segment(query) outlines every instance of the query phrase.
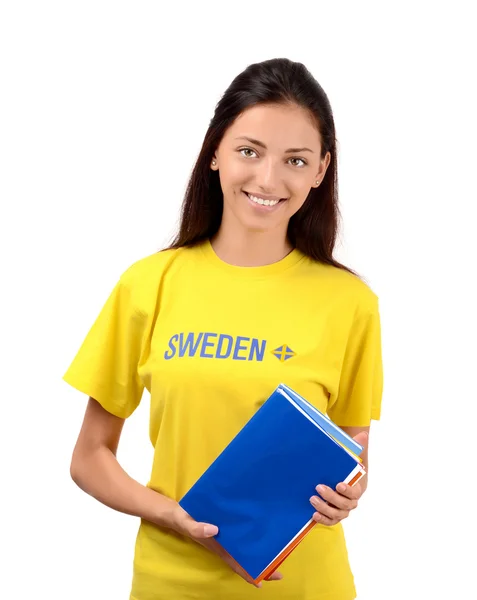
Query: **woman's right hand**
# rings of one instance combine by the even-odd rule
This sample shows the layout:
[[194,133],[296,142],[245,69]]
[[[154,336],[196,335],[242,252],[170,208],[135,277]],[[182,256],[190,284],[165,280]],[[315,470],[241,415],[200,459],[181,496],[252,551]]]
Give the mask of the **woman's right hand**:
[[[117,460],[116,453],[123,425],[125,420],[110,413],[94,398],[90,396],[81,431],[77,440],[70,467],[71,476],[77,485],[87,493],[107,506],[123,513],[136,516],[160,527],[170,528],[194,540],[218,555],[239,575],[251,584],[256,585],[250,577],[222,547],[214,538],[218,531],[216,526],[197,522],[172,499],[149,487],[143,485],[128,475]],[[275,573],[269,579],[281,579],[281,574]]]
[[[256,584],[250,576],[224,549],[217,541],[214,537],[218,532],[218,527],[209,523],[197,522],[178,504],[172,509],[171,520],[171,527],[177,532],[190,538],[216,554],[226,563],[231,567],[233,571],[249,583],[257,587],[262,587],[262,583]],[[281,573],[275,571],[268,580],[278,580],[282,579]]]

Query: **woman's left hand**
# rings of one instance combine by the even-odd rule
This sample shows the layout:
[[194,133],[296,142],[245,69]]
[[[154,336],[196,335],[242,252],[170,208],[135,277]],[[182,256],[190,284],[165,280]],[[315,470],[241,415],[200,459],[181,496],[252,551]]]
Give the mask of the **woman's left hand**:
[[313,519],[318,523],[329,526],[335,525],[349,516],[350,512],[358,506],[358,501],[362,495],[364,490],[359,482],[352,486],[341,482],[337,486],[336,491],[326,486],[318,485],[316,488],[322,499],[317,496],[313,496],[310,500],[311,504],[318,511],[313,514]]
[[[314,496],[310,499],[311,505],[318,511],[313,514],[313,519],[318,523],[329,526],[335,525],[349,516],[350,512],[358,506],[358,502],[367,487],[363,480],[366,476],[353,486],[340,482],[336,487],[336,491],[327,486],[319,485],[316,488],[321,498]],[[354,440],[363,446],[363,451],[362,456],[366,457],[365,466],[367,461],[368,432],[361,432],[354,436]]]

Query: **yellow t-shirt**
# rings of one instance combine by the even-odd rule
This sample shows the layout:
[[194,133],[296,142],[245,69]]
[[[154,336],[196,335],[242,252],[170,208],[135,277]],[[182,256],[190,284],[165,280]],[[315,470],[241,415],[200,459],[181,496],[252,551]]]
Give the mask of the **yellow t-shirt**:
[[[154,448],[154,458],[148,486],[178,501],[282,381],[291,387],[342,426],[366,426],[381,415],[382,371],[378,298],[364,282],[348,272],[313,261],[296,249],[278,263],[259,267],[236,267],[220,260],[208,240],[192,247],[163,251],[138,260],[122,274],[64,377],[66,382],[101,403],[107,411],[127,419],[140,402],[145,387],[150,393],[150,439]],[[131,600],[252,600],[352,600],[356,594],[341,524],[331,527],[317,525],[280,567],[284,580],[266,583],[258,590],[233,573],[219,558],[191,540],[141,520],[136,542]]]

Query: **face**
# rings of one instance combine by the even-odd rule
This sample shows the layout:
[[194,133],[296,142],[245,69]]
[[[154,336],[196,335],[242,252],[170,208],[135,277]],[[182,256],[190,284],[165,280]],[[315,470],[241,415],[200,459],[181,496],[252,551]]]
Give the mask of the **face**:
[[223,223],[232,223],[254,231],[264,231],[274,229],[286,232],[289,219],[302,207],[312,187],[318,187],[325,175],[330,159],[329,151],[321,160],[321,142],[319,133],[307,112],[299,106],[261,105],[249,108],[236,119],[226,132],[214,156],[215,164],[210,167],[218,171],[224,198]]

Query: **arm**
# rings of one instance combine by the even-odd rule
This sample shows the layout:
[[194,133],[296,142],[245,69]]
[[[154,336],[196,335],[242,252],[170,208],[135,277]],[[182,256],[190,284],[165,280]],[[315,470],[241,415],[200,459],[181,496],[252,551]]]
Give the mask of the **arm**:
[[[213,537],[217,534],[218,528],[214,525],[195,521],[173,500],[141,484],[129,476],[117,462],[116,453],[125,419],[120,418],[108,412],[94,398],[90,396],[81,430],[74,449],[70,469],[71,478],[82,490],[114,510],[139,517],[158,526],[169,528],[190,538],[221,557],[238,575],[257,587],[261,587],[261,583],[256,585],[250,577],[221,547]],[[272,581],[281,579],[281,574],[276,571],[271,577]]]
[[[80,488],[103,504],[117,511],[136,516],[157,526],[168,528],[195,541],[220,556],[238,574],[248,581],[254,582],[225,552],[214,538],[219,531],[216,525],[196,521],[173,499],[165,496],[131,478],[122,468],[116,458],[116,454],[125,420],[132,414],[140,402],[145,385],[139,375],[138,366],[144,358],[152,333],[155,294],[145,294],[146,300],[141,296],[143,273],[141,269],[143,262],[139,261],[126,271],[117,283],[100,312],[63,379],[79,391],[88,395],[89,399],[81,429],[74,449],[70,467],[71,477]],[[280,579],[279,574],[274,574],[272,579]]]
[[328,414],[330,418],[364,447],[361,457],[367,473],[356,485],[350,486],[340,482],[334,491],[322,485],[317,486],[317,491],[323,500],[316,496],[312,497],[311,502],[317,511],[316,520],[326,525],[333,525],[347,517],[350,511],[356,508],[361,496],[367,488],[368,480],[368,448],[370,424],[373,419],[378,420],[380,416],[383,382],[380,317],[377,296],[371,295],[357,313],[348,333],[338,384],[329,399]]
[[116,459],[116,453],[125,419],[120,418],[108,412],[94,399],[90,396],[83,422],[73,453],[70,469],[71,478],[81,489],[102,503],[117,511],[136,516],[161,526],[169,526],[172,514],[176,506],[174,501],[137,482],[124,471]]

